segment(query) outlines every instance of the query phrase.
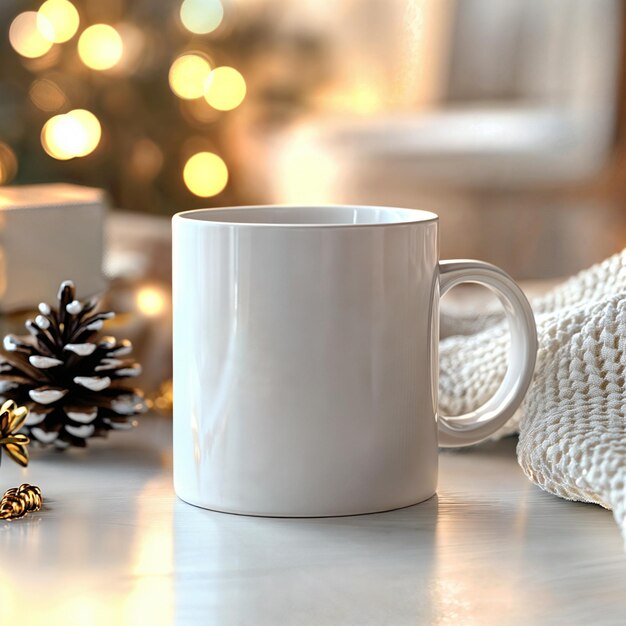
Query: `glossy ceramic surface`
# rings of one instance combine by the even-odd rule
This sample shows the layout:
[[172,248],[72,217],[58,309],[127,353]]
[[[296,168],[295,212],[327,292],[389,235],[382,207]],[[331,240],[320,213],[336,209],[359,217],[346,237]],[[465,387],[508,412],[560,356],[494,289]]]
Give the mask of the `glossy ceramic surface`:
[[[434,495],[437,479],[437,421],[436,398],[439,279],[437,218],[433,213],[405,209],[345,207],[252,207],[187,212],[173,217],[174,380],[174,483],[177,494],[191,504],[227,512],[275,516],[334,516],[387,510],[412,505]],[[529,383],[535,356],[534,326],[529,306],[513,282],[501,271],[478,262],[459,262],[441,268],[445,289],[465,279],[485,284],[502,292],[512,320],[512,366],[500,392],[485,409],[469,416],[441,421],[443,445],[466,445],[486,437],[516,409]]]

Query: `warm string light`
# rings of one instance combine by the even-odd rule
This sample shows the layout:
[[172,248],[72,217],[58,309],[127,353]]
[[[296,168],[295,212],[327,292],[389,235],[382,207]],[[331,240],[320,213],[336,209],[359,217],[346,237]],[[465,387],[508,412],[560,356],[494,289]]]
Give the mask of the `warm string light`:
[[219,111],[227,111],[232,110],[239,106],[245,98],[247,89],[245,79],[239,71],[232,67],[222,66],[211,69],[209,62],[203,54],[195,53],[186,53],[176,58],[170,67],[169,76],[169,83],[173,93],[182,99],[192,100],[203,97],[210,106]]
[[12,47],[23,57],[31,59],[40,57],[49,52],[53,45],[54,35],[54,28],[50,22],[45,16],[33,11],[28,11],[18,14],[10,25],[9,34],[9,40]]
[[111,69],[121,60],[123,52],[123,42],[121,36],[115,28],[106,24],[97,24],[91,26],[84,30],[79,39],[78,44],[78,52],[81,59],[86,66],[92,69],[100,71]]
[[171,66],[169,73],[169,83],[172,90],[177,96],[183,99],[194,99],[202,97],[204,93],[207,81],[211,72],[211,68],[207,59],[199,53],[184,54],[175,59]]
[[[169,84],[175,95],[191,104],[202,103],[208,113],[234,110],[246,97],[246,81],[238,70],[227,66],[213,67],[204,53],[188,52],[177,57],[170,67]],[[57,44],[64,44],[77,34],[80,24],[80,14],[70,0],[45,0],[37,11],[25,11],[16,16],[10,26],[9,39],[12,46],[21,56],[30,59],[42,58]],[[47,154],[60,161],[83,157],[93,152],[99,144],[102,132],[100,123],[94,114],[83,109],[74,109],[63,115],[55,115],[46,122],[41,133],[41,143]],[[107,24],[96,24],[85,28],[78,38],[78,56],[89,69],[104,71],[123,65],[119,62],[126,57],[125,42],[119,29]],[[219,194],[229,181],[228,168],[221,157],[211,152],[198,152],[188,159],[183,169],[183,180],[189,191],[201,197],[209,197]],[[221,0],[182,0],[178,17],[185,29],[195,35],[205,35],[213,32],[223,23],[224,9]],[[43,111],[57,111],[67,105],[67,98],[59,86],[47,79],[37,79],[31,86],[29,93],[31,101]],[[13,177],[18,165],[13,163],[14,153],[7,147],[12,157],[0,162],[0,184]],[[162,160],[155,159],[155,166],[147,175],[158,169]],[[212,120],[213,116],[205,115],[201,118]]]
[[0,141],[0,185],[7,184],[14,178],[17,172],[17,158],[10,146]]
[[155,317],[161,314],[165,310],[166,304],[166,299],[162,289],[158,289],[157,287],[147,286],[142,288],[137,292],[136,301],[137,308],[140,312],[149,317]]
[[219,0],[184,0],[181,5],[180,10],[180,18],[183,25],[186,29],[192,33],[201,35],[210,33],[217,29],[223,20],[224,14],[223,6]]
[[[215,111],[230,111],[239,106],[245,98],[247,89],[245,79],[239,71],[230,66],[220,66],[213,69],[205,55],[198,53],[185,53],[174,60],[169,71],[169,84],[174,94],[194,107],[201,98]],[[194,194],[200,197],[211,197],[221,193],[228,183],[229,175],[227,165],[221,157],[211,152],[198,152],[187,160],[183,169],[183,179],[188,189]],[[214,31],[222,22],[224,15],[223,6],[219,0],[183,0],[180,9],[180,19],[185,28],[195,34],[207,34]],[[211,115],[199,115],[196,109],[193,118],[200,120],[213,120]]]
[[194,194],[200,197],[211,197],[220,193],[225,187],[228,181],[228,170],[226,165],[222,158],[211,152],[199,152],[190,157],[185,164],[183,171],[183,179],[188,189]]
[[80,21],[78,12],[72,3],[68,0],[46,0],[41,6],[38,11],[38,15],[43,17],[48,20],[52,28],[52,36],[51,41],[54,43],[63,43],[70,40],[76,33],[78,29]]
[[86,156],[95,150],[101,139],[101,127],[100,123],[94,114],[86,110],[76,109],[66,114],[54,116],[47,121],[42,130],[41,140],[44,150],[52,157],[59,160],[66,160]]
[[32,59],[41,57],[48,53],[55,43],[63,43],[70,40],[77,32],[80,20],[78,12],[72,3],[68,0],[46,0],[37,11],[28,11],[18,14],[11,24],[9,32],[9,40],[13,48],[23,57]]
[[208,103],[217,110],[224,111],[232,110],[241,104],[245,97],[246,93],[246,84],[242,75],[234,68],[226,66],[216,68],[211,72],[205,85],[204,97]]

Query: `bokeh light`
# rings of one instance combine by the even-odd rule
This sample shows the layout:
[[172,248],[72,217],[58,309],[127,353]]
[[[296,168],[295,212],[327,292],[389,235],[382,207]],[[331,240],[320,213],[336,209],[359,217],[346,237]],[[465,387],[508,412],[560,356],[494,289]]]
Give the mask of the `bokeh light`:
[[147,181],[153,180],[159,173],[163,167],[164,159],[163,152],[157,144],[148,138],[140,138],[134,145],[130,154],[129,166],[133,174],[138,180]]
[[228,181],[228,170],[226,165],[222,158],[211,152],[199,152],[188,159],[184,167],[183,174],[184,181],[188,189],[194,194],[200,197],[210,197],[219,194],[225,187]]
[[244,100],[246,93],[246,84],[242,75],[234,68],[226,66],[222,66],[214,69],[210,74],[205,87],[204,97],[209,104],[214,108],[221,111],[231,110],[237,107]]
[[195,34],[207,34],[214,31],[221,23],[223,19],[224,13],[223,7],[220,0],[184,0],[180,9],[180,18],[182,23],[186,29]]
[[66,140],[66,136],[76,131],[76,124],[69,118],[65,115],[59,115],[51,118],[44,124],[41,134],[41,140],[42,146],[48,155],[58,160],[67,160],[73,158],[74,156],[70,149],[66,147],[66,143],[72,140]]
[[7,184],[14,178],[17,173],[17,158],[14,152],[9,145],[3,142],[0,142],[0,185]]
[[127,75],[133,73],[139,69],[149,57],[146,53],[146,49],[147,39],[146,34],[142,28],[131,22],[124,22],[116,24],[116,29],[122,40],[123,44],[123,53],[120,60],[112,70],[116,73]]
[[12,47],[22,56],[28,58],[37,58],[43,56],[52,48],[54,36],[54,30],[52,25],[45,16],[39,14],[33,11],[27,11],[16,16],[10,26],[9,33],[9,40]]
[[186,122],[194,126],[209,124],[215,121],[220,116],[221,112],[209,106],[204,98],[199,98],[195,99],[181,100],[179,104],[181,113]]
[[67,160],[73,158],[86,156],[95,150],[101,139],[101,127],[100,123],[94,114],[84,109],[75,109],[66,114],[54,116],[47,121],[42,130],[41,140],[44,150],[52,157],[59,160]]
[[[48,20],[52,28],[52,36],[51,41],[55,43],[62,43],[68,41],[74,36],[78,29],[80,20],[78,12],[72,3],[68,0],[46,0],[39,9],[38,14]],[[45,37],[47,33],[42,33]]]
[[101,125],[97,117],[89,111],[84,109],[76,109],[67,114],[80,125],[81,131],[74,144],[74,153],[76,157],[83,157],[93,152],[99,144],[102,133]]
[[106,70],[112,68],[119,62],[122,57],[123,51],[123,42],[121,36],[114,27],[106,24],[96,24],[85,29],[79,38],[78,47],[79,56],[85,65],[94,70]]
[[196,53],[190,53],[179,56],[172,64],[169,73],[169,83],[172,90],[178,97],[185,99],[193,99],[202,97],[211,72],[211,68],[207,59],[201,55]]
[[150,317],[156,317],[164,311],[166,303],[166,299],[162,289],[150,286],[145,286],[138,290],[136,297],[136,302],[138,310],[143,314]]
[[330,204],[341,194],[340,181],[345,180],[347,176],[342,159],[334,151],[329,150],[319,132],[319,128],[314,124],[303,123],[292,125],[289,138],[277,145],[272,165],[275,169],[276,186],[273,192],[286,204]]
[[37,79],[31,85],[29,91],[29,96],[32,102],[41,110],[49,112],[60,110],[66,104],[67,100],[66,96],[62,89],[54,82],[48,79]]

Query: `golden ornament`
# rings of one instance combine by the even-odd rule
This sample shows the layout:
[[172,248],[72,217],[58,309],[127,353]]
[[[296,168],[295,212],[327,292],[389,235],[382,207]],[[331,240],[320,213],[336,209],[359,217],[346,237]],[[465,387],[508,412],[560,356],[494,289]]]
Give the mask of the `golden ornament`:
[[0,501],[0,520],[9,520],[22,518],[29,513],[41,510],[43,503],[43,497],[39,487],[27,484],[23,484],[18,487],[7,490]]
[[16,433],[21,429],[24,424],[29,412],[28,408],[23,406],[17,406],[14,401],[9,400],[4,403],[0,409],[0,451],[3,449],[12,460],[24,467],[28,466],[29,456],[27,445],[30,443],[30,439],[25,435]]

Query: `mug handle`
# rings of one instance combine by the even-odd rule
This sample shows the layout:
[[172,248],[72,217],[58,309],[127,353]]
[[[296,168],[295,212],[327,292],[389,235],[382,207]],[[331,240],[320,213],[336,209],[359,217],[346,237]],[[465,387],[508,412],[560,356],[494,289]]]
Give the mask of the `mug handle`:
[[475,260],[451,260],[439,262],[440,290],[441,296],[460,283],[475,283],[487,287],[496,293],[504,307],[508,319],[511,336],[508,367],[503,381],[493,396],[485,404],[470,412],[459,416],[438,416],[439,443],[440,447],[457,447],[470,445],[485,439],[509,420],[521,404],[532,380],[537,352],[537,337],[535,321],[530,304],[521,290],[507,273],[493,265]]

